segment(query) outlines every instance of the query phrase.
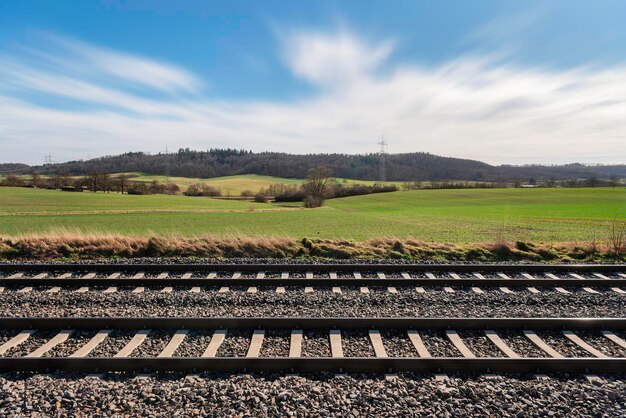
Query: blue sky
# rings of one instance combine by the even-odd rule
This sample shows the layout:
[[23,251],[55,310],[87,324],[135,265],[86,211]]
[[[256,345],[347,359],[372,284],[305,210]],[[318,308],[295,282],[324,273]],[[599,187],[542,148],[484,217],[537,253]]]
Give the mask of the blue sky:
[[385,134],[391,152],[421,151],[498,163],[624,162],[626,158],[626,26],[626,2],[617,0],[577,1],[220,1],[55,1],[3,0],[0,8],[0,162],[42,163],[44,154],[50,153],[59,161],[139,150],[157,152],[165,149],[227,147],[302,153],[325,152],[365,153],[375,151],[380,136]]

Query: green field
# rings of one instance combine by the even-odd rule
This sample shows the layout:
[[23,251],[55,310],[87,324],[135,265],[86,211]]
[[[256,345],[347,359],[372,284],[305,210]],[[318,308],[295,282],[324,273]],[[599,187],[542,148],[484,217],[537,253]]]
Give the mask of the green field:
[[224,196],[232,195],[233,196],[239,196],[242,191],[249,190],[256,193],[261,189],[277,183],[284,184],[302,184],[303,179],[292,179],[268,176],[252,175],[240,175],[209,178],[168,177],[161,175],[152,175],[143,173],[133,172],[131,173],[123,173],[132,176],[130,180],[150,182],[154,180],[161,182],[170,181],[178,185],[184,190],[192,184],[199,183],[207,184],[219,189]]
[[329,200],[324,208],[307,210],[287,205],[275,205],[180,196],[134,196],[98,193],[77,193],[19,188],[0,187],[0,234],[9,235],[50,232],[58,229],[89,232],[114,232],[123,234],[273,236],[324,238],[362,240],[381,237],[416,238],[428,241],[463,242],[493,241],[500,238],[544,242],[586,240],[607,237],[609,224],[613,219],[626,220],[626,188],[564,189],[486,189],[464,190],[426,190],[388,193]]
[[[299,185],[303,183],[304,179],[296,179],[257,175],[252,174],[205,178],[169,177],[161,175],[154,175],[137,172],[122,173],[131,176],[131,180],[150,182],[154,180],[161,182],[170,181],[178,185],[184,190],[192,184],[199,183],[207,184],[219,189],[223,196],[239,196],[242,191],[249,190],[255,193],[274,184],[292,184]],[[379,182],[373,181],[337,178],[337,182],[344,184],[355,184],[372,185]],[[385,184],[393,184],[400,186],[401,182],[385,182]],[[116,173],[111,176],[116,176]]]

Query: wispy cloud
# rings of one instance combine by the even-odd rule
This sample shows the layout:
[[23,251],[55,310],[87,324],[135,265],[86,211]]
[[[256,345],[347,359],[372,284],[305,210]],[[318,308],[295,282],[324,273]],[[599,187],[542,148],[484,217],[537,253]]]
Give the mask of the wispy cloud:
[[290,32],[282,41],[279,53],[294,76],[319,88],[311,97],[288,101],[223,101],[195,94],[204,81],[179,67],[54,36],[52,43],[60,46],[55,51],[34,50],[0,56],[0,126],[1,161],[41,162],[41,155],[50,152],[63,159],[118,153],[130,150],[159,151],[166,146],[199,148],[226,147],[293,152],[371,152],[383,132],[389,140],[392,152],[422,151],[501,163],[595,161],[622,162],[626,153],[626,125],[622,122],[626,109],[626,67],[580,68],[563,71],[521,67],[490,56],[463,56],[434,68],[412,63],[393,63],[393,41],[372,42],[344,29],[333,32]]

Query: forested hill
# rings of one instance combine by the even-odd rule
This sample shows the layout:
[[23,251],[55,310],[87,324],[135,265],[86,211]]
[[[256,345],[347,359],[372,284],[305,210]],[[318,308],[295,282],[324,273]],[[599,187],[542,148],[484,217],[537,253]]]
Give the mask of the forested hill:
[[[310,168],[322,165],[329,166],[336,177],[366,180],[379,180],[381,157],[377,154],[356,155],[338,154],[316,154],[300,155],[267,152],[257,153],[241,150],[219,149],[204,151],[192,151],[188,149],[182,149],[175,153],[150,155],[143,153],[129,153],[89,160],[37,166],[20,172],[37,172],[43,174],[87,175],[93,173],[142,172],[184,177],[200,177],[204,178],[242,174],[253,174],[292,178],[304,178]],[[385,159],[386,176],[388,180],[402,181],[457,180],[503,181],[537,179],[608,178],[612,176],[626,177],[626,165],[614,166],[587,166],[580,164],[556,166],[494,166],[478,161],[437,156],[425,153],[386,154]]]

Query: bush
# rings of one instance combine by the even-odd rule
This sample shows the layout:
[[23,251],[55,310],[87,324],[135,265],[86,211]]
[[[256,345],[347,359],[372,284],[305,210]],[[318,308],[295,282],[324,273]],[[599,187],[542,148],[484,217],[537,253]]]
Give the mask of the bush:
[[201,196],[216,197],[221,196],[221,191],[214,187],[210,186],[206,184],[191,184],[184,193],[187,196]]
[[262,194],[256,194],[254,197],[254,201],[258,203],[268,203],[269,201],[268,197],[266,195]]
[[322,206],[324,201],[322,198],[315,196],[310,195],[312,196],[307,196],[304,200],[304,206],[307,208],[317,208]]

